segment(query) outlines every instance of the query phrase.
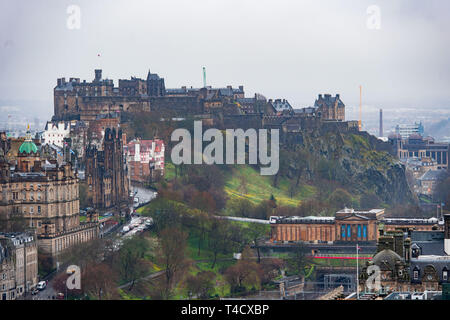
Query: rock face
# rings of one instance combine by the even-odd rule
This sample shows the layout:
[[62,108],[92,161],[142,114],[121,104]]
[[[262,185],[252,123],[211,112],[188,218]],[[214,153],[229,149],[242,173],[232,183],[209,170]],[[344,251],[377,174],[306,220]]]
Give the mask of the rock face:
[[[388,143],[384,143],[364,132],[335,132],[316,130],[298,133],[296,138],[289,141],[294,141],[312,158],[307,161],[309,180],[317,177],[319,173],[318,163],[322,161],[328,163],[330,167],[330,180],[337,181],[356,195],[374,193],[384,202],[388,204],[410,204],[415,202],[414,197],[407,183],[404,166],[393,156],[391,147]],[[289,149],[293,146],[284,145]]]

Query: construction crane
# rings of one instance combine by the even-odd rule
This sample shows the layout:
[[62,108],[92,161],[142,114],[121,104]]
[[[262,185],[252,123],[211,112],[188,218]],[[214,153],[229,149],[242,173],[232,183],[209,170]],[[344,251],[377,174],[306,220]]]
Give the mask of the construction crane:
[[362,87],[361,85],[359,86],[360,90],[360,97],[359,114],[359,118],[358,123],[359,131],[363,130],[362,129]]

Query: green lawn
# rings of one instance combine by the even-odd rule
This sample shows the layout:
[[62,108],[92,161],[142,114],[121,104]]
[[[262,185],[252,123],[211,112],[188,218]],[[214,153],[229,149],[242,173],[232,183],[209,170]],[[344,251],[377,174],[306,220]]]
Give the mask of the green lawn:
[[272,176],[263,176],[255,169],[247,165],[236,165],[232,170],[232,174],[229,174],[226,181],[224,190],[231,199],[247,199],[253,203],[257,204],[264,200],[269,200],[271,195],[274,195],[279,205],[297,206],[299,204],[304,200],[312,197],[316,191],[315,187],[308,185],[300,185],[295,192],[295,194],[292,198],[290,197],[289,188],[291,181],[284,177],[280,179],[278,188],[272,187]]
[[169,181],[175,178],[175,167],[173,163],[168,161],[167,163],[166,161],[164,172],[165,170],[164,176],[165,180]]

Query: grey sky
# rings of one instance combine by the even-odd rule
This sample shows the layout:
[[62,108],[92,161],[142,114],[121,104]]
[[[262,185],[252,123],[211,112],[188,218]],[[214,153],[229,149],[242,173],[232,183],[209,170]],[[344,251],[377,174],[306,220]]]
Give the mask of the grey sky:
[[[44,100],[48,102],[48,108],[52,109],[52,96],[57,77],[78,77],[92,81],[94,68],[102,67],[104,76],[114,80],[136,76],[144,78],[149,68],[166,79],[166,87],[202,86],[202,66],[207,66],[207,84],[215,86],[244,85],[249,96],[256,92],[264,94],[267,98],[286,98],[296,107],[311,105],[318,93],[340,93],[346,105],[357,105],[359,101],[359,84],[363,85],[365,104],[386,109],[397,107],[450,108],[450,1],[436,0],[419,1],[411,0],[380,1],[350,0],[270,0],[183,0],[111,1],[101,0],[79,1],[32,1],[0,0],[0,99]],[[65,10],[71,3],[81,7],[81,30],[69,30],[66,26],[68,15]],[[378,5],[381,11],[381,30],[372,30],[366,27],[368,16],[366,10],[369,5]]]

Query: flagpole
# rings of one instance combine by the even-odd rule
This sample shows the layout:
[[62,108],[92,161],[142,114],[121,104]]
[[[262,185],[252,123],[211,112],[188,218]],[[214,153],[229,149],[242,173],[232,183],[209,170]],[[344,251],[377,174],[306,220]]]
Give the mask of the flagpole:
[[357,277],[356,281],[357,287],[356,286],[357,294],[357,300],[359,300],[359,257],[358,250],[359,252],[358,244],[356,244],[356,249],[357,265]]

